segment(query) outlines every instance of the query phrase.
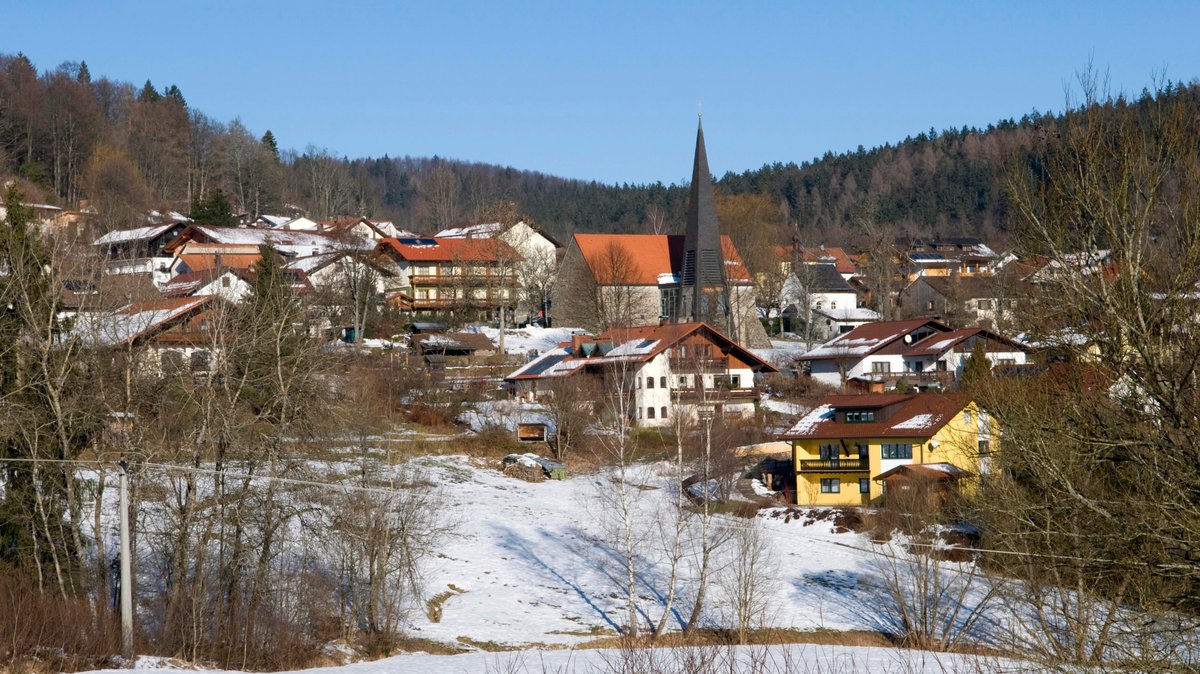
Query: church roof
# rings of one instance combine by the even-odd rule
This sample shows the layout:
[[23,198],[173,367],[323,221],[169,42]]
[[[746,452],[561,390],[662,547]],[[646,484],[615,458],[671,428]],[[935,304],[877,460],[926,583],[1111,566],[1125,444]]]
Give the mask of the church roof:
[[[681,275],[685,246],[685,237],[681,235],[627,234],[575,234],[574,238],[588,266],[597,282],[603,285],[658,285],[660,275]],[[726,278],[732,283],[745,285],[752,281],[741,257],[728,236],[720,236]]]

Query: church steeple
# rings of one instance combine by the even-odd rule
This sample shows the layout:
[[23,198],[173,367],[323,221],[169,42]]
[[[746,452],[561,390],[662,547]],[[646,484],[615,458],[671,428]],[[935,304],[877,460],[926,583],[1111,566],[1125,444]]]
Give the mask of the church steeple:
[[693,171],[687,217],[677,317],[681,321],[703,321],[721,329],[727,328],[729,307],[723,254],[716,211],[712,179],[709,169],[701,121],[698,128]]

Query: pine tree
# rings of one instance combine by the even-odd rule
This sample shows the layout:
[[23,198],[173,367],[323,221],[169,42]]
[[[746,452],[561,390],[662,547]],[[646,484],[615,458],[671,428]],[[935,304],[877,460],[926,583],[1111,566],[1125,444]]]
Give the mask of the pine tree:
[[77,82],[84,84],[87,84],[91,82],[91,77],[86,61],[81,61],[78,71],[76,75]]
[[232,227],[237,225],[238,221],[228,200],[221,189],[216,189],[206,197],[200,196],[193,200],[188,216],[198,224],[225,227]]
[[137,100],[141,102],[147,102],[152,103],[160,100],[161,96],[155,88],[150,80],[148,79],[138,94]]
[[187,106],[186,101],[183,96],[181,90],[176,85],[172,84],[164,91],[164,97],[177,103],[182,107],[186,108]]
[[964,363],[960,381],[962,388],[970,388],[991,376],[991,364],[986,355],[985,340],[977,337],[972,347],[972,351]]
[[271,130],[268,129],[262,137],[261,142],[273,155],[277,161],[279,158],[279,151],[276,139]]

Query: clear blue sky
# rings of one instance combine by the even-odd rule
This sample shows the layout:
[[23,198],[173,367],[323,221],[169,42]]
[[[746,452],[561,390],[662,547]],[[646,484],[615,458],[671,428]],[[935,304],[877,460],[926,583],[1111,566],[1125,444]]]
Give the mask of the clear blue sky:
[[701,101],[713,173],[756,168],[767,162],[808,160],[823,154],[899,140],[927,129],[975,125],[1063,107],[1065,87],[1089,59],[1110,73],[1113,89],[1137,93],[1158,73],[1186,82],[1200,76],[1199,3],[1029,2],[821,3],[414,2],[410,4],[295,0],[287,3],[0,1],[0,52],[25,52],[41,70],[68,60],[86,60],[93,75],[180,87],[189,104],[224,122],[238,116],[256,134],[272,128],[282,147],[300,149],[311,143],[346,156],[437,155],[607,182],[688,181],[697,105]]

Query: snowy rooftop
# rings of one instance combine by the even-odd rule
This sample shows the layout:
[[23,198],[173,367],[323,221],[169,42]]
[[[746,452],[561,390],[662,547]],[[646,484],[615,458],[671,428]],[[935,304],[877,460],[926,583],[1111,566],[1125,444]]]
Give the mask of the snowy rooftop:
[[486,223],[445,229],[435,234],[433,238],[455,238],[476,237],[485,238],[493,236],[500,231],[503,227],[502,223],[497,222],[495,223]]
[[172,228],[175,224],[165,224],[162,225],[143,227],[124,230],[117,230],[108,232],[94,241],[94,245],[107,245],[126,242],[152,239],[164,233]]

